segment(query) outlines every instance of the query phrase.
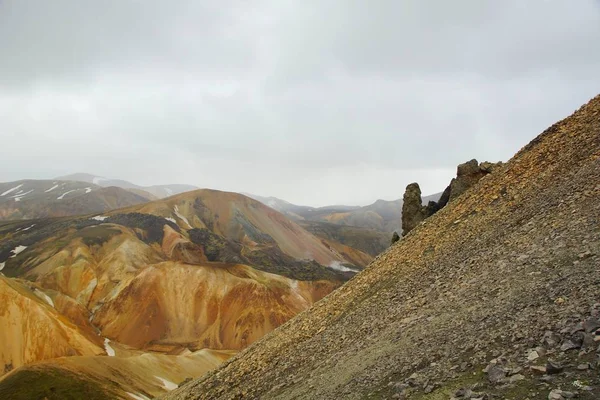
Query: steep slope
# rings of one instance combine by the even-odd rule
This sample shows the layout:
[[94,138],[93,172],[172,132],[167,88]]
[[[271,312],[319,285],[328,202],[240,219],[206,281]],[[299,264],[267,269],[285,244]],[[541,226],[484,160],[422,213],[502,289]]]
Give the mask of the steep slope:
[[381,255],[350,282],[222,366],[198,380],[168,395],[166,399],[276,398],[280,399],[383,398],[433,399],[483,397],[483,392],[504,398],[563,399],[573,395],[563,392],[578,391],[580,399],[600,398],[600,382],[594,368],[600,312],[600,296],[600,97],[596,97],[572,116],[552,126],[524,148],[499,171],[484,178]]
[[73,174],[55,178],[58,180],[73,180],[91,183],[103,187],[108,187],[113,186],[122,188],[147,198],[146,193],[148,193],[157,199],[163,198],[189,191],[198,189],[196,186],[181,184],[151,185],[153,186],[140,186],[124,180],[107,178],[85,173],[77,173]]
[[120,188],[114,187],[103,188],[96,185],[78,181],[25,180],[0,184],[0,220],[21,219],[31,219],[68,216],[101,212],[148,202],[147,198]]
[[97,339],[91,327],[83,325],[78,327],[58,311],[65,306],[66,299],[56,299],[56,303],[49,295],[33,285],[6,278],[0,274],[0,341],[0,359],[1,369],[3,373],[31,362],[63,356],[102,354],[101,341]]

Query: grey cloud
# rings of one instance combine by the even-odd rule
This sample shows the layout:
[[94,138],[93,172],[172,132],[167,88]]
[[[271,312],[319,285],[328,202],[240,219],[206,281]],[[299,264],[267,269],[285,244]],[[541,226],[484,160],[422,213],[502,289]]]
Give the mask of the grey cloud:
[[428,192],[441,190],[457,164],[471,158],[504,160],[555,121],[567,115],[599,91],[600,52],[595,50],[600,39],[600,1],[563,2],[559,0],[537,1],[382,1],[334,0],[296,2],[272,0],[253,1],[67,1],[6,0],[0,3],[0,140],[10,145],[0,147],[0,180],[55,176],[81,170],[145,183],[178,182],[275,196],[316,205],[330,202],[363,203],[379,198],[399,198],[407,182],[420,180]]

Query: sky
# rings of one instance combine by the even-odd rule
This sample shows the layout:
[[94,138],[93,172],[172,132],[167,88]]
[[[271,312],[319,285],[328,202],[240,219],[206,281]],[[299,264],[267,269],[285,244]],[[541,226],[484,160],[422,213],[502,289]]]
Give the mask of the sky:
[[418,181],[425,195],[443,190],[455,173],[457,164],[471,159],[505,161],[550,125],[570,114],[600,92],[600,0],[455,0],[305,0],[223,0],[164,0],[0,0],[0,180],[47,179],[80,171],[142,184],[186,183],[203,187],[279,197],[294,203],[316,206],[331,204],[366,205],[378,199],[400,199],[407,184]]

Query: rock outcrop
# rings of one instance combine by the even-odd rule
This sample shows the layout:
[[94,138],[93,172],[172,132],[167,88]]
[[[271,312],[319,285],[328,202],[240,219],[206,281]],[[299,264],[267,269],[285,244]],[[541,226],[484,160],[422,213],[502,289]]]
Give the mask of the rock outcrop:
[[421,191],[418,183],[412,183],[407,186],[404,196],[404,201],[402,209],[402,224],[403,236],[407,234],[424,220],[432,215],[465,192],[477,183],[480,179],[489,174],[502,165],[502,162],[495,163],[485,162],[479,163],[475,158],[465,163],[461,164],[457,167],[457,175],[446,188],[438,201],[429,201],[426,206],[422,206]]
[[436,203],[432,201],[426,206],[422,206],[421,190],[418,183],[410,183],[407,187],[403,197],[402,216],[402,230],[403,236],[405,235],[413,229],[425,219],[433,214],[437,209],[435,205]]

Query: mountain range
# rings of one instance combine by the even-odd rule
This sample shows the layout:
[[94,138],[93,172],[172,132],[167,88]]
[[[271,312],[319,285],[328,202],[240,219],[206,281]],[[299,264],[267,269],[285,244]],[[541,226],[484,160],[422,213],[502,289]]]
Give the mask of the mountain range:
[[[367,265],[373,256],[335,241],[315,236],[277,211],[241,194],[204,189],[193,191],[112,211],[76,216],[0,222],[0,297],[4,306],[0,310],[0,326],[7,327],[0,334],[0,362],[6,375],[0,384],[0,397],[27,398],[47,389],[44,385],[22,385],[31,378],[44,383],[52,376],[86,376],[84,387],[94,382],[94,390],[106,397],[125,397],[129,393],[161,394],[173,388],[160,380],[181,382],[185,378],[198,376],[265,335],[338,287]],[[154,360],[156,378],[144,371],[148,356]],[[118,384],[96,383],[101,378]],[[92,187],[92,192],[113,189]],[[115,356],[116,361],[105,361],[106,356]],[[190,370],[185,365],[201,363]],[[17,388],[25,394],[8,391]],[[124,379],[123,374],[138,377]],[[60,362],[54,359],[70,356]]]
[[151,200],[163,198],[189,191],[199,189],[196,186],[184,184],[173,184],[144,186],[140,186],[125,180],[107,178],[86,173],[76,173],[69,175],[63,176],[56,178],[56,180],[85,182],[94,184],[103,187],[108,187],[113,186],[123,188],[138,194]]
[[[248,194],[247,195],[281,212],[290,218],[297,221],[302,221],[307,224],[314,222],[328,222],[338,225],[360,227],[389,233],[402,231],[401,221],[402,199],[389,201],[380,199],[370,205],[364,206],[350,206],[338,205],[319,207],[299,206],[274,197],[266,197]],[[423,197],[423,201],[426,205],[428,201],[437,201],[442,193],[442,192]]]

